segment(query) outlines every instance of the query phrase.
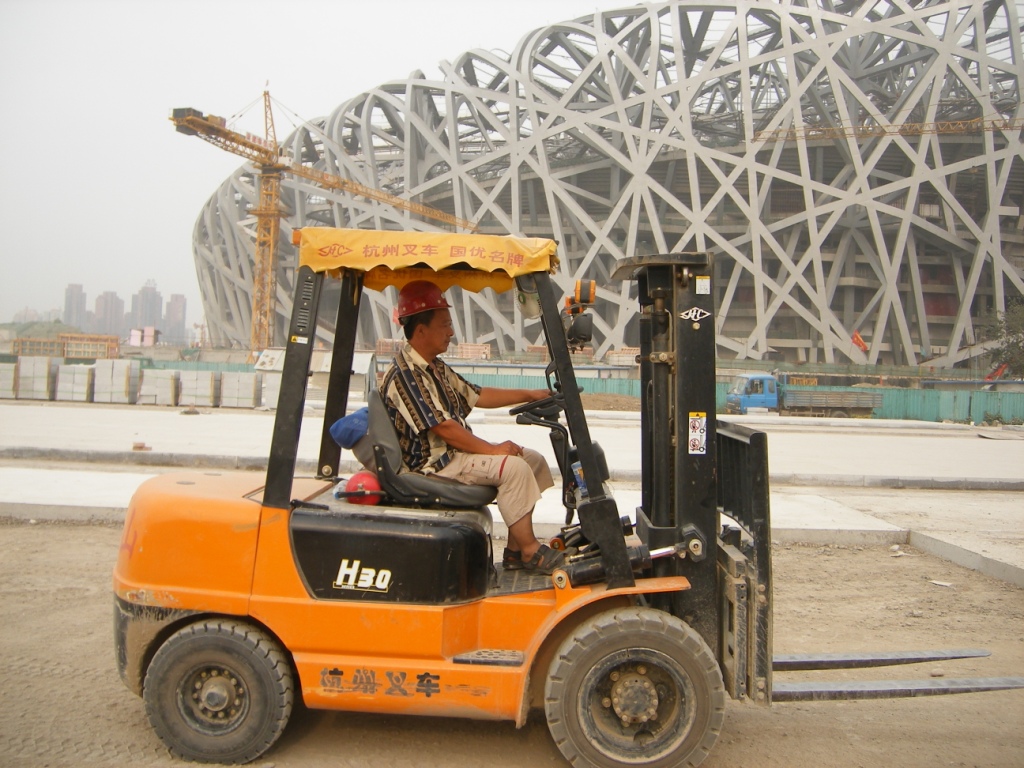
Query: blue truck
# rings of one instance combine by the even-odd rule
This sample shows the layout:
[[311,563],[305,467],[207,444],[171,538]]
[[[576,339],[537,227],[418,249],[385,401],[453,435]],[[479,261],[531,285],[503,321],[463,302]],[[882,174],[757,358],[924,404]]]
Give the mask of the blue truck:
[[743,415],[753,410],[773,411],[785,415],[813,416],[838,418],[851,417],[869,417],[882,405],[883,393],[869,388],[841,387],[818,388],[817,378],[799,374],[746,373],[735,376],[727,394],[726,412]]

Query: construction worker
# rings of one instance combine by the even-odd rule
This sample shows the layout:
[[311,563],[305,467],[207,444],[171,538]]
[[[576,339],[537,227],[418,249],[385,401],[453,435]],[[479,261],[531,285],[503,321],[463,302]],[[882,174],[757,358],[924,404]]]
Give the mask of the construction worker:
[[505,389],[473,385],[439,359],[454,335],[449,305],[437,285],[420,280],[406,284],[400,291],[397,312],[398,321],[402,325],[407,341],[384,376],[380,391],[399,437],[404,463],[409,470],[447,478],[466,484],[496,486],[496,503],[510,534],[501,564],[508,570],[525,570],[548,574],[563,564],[563,554],[537,541],[532,524],[532,512],[543,491],[554,483],[545,458],[539,453],[508,440],[496,445],[474,435],[465,420],[473,407],[500,408],[549,397],[548,390]]

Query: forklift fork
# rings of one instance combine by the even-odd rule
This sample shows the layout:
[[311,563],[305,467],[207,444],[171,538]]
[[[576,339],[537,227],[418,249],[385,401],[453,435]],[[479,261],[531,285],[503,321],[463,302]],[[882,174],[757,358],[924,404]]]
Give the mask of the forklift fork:
[[987,657],[989,652],[982,649],[933,650],[871,653],[818,653],[771,656],[771,597],[770,538],[766,435],[736,425],[718,422],[720,510],[740,525],[727,527],[719,541],[720,594],[722,599],[721,662],[726,688],[734,698],[746,697],[757,703],[875,699],[944,695],[1024,688],[1024,677],[968,678],[930,678],[906,680],[777,682],[772,679],[773,672],[854,669]]
[[[857,699],[882,699],[972,693],[1024,688],[1024,677],[995,677],[991,678],[929,678],[901,680],[819,682],[776,682],[772,689],[772,699],[776,702],[852,700]],[[982,649],[959,649],[953,650],[840,654],[810,654],[779,656],[773,659],[773,670],[780,671],[848,669],[887,666],[958,659],[987,657],[991,653]]]

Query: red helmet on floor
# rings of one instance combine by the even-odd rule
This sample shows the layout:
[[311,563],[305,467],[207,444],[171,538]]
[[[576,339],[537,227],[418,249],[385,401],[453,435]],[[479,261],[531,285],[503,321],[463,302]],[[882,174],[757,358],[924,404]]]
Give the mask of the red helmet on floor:
[[407,284],[400,290],[396,314],[400,325],[404,325],[404,320],[408,317],[426,311],[442,308],[450,308],[439,287],[431,282],[423,280],[417,280]]
[[368,471],[361,471],[354,474],[346,483],[345,492],[353,495],[346,498],[350,502],[355,504],[374,505],[381,503],[381,496],[380,491],[381,487],[376,475]]

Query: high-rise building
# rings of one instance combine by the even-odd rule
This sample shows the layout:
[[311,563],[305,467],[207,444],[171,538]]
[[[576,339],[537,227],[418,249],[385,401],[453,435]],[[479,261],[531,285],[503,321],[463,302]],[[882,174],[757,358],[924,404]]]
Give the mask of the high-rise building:
[[163,330],[161,327],[163,318],[163,301],[154,281],[150,280],[132,297],[132,301],[130,317],[130,325],[135,328],[144,328],[149,326]]
[[86,295],[81,284],[70,284],[66,287],[63,317],[63,324],[82,330],[86,329],[88,319],[86,301]]
[[162,326],[162,340],[167,343],[183,345],[187,342],[186,321],[186,297],[181,294],[172,294],[167,303]]
[[94,320],[94,326],[92,330],[97,333],[123,336],[125,329],[125,321],[124,302],[115,292],[107,291],[98,296],[95,303]]

